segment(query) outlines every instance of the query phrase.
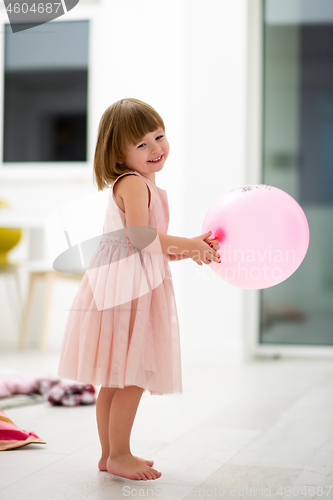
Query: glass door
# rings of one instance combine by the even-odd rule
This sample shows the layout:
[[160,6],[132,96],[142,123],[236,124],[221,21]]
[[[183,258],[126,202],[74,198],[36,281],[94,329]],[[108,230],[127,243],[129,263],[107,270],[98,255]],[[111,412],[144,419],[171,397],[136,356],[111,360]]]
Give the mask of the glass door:
[[310,240],[308,252],[302,264],[291,277],[277,286],[260,291],[261,312],[260,333],[260,344],[306,345],[333,346],[333,3],[325,0],[263,0],[263,118],[262,183],[278,187],[294,197],[304,210],[310,227]]

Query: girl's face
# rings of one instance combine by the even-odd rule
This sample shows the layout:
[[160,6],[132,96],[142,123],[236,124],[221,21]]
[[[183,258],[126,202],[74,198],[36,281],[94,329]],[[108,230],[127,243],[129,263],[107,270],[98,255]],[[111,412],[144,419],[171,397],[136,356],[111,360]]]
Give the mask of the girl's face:
[[[162,170],[169,153],[169,144],[166,138],[165,133],[161,127],[155,131],[147,134],[141,141],[134,145],[129,145],[126,150],[124,162],[126,166],[135,170],[144,175],[148,176]],[[157,159],[159,161],[151,161]]]

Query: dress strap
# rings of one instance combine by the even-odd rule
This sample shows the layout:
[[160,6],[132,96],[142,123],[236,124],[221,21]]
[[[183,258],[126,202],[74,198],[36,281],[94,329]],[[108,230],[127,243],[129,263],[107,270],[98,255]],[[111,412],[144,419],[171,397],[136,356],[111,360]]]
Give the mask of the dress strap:
[[[143,175],[136,171],[131,171],[133,172],[126,172],[117,177],[117,179],[113,182],[112,187],[112,196],[116,205],[117,205],[118,209],[121,210],[118,206],[116,202],[114,194],[114,190],[113,190],[116,182],[122,177],[126,175],[137,175],[143,179],[147,185],[150,196],[150,202],[148,206],[148,208],[150,207],[152,199],[152,194],[151,189],[147,181],[144,177]],[[138,248],[139,258],[140,256],[141,265],[144,270],[144,271],[149,288],[150,292],[152,291],[152,287],[150,281],[144,260],[142,255],[142,251]],[[130,256],[131,254],[132,256],[132,251],[129,244],[130,239],[129,238],[127,228],[122,219],[122,223],[127,237],[127,244]]]
[[116,200],[114,194],[114,187],[117,181],[121,178],[126,175],[131,175],[137,173],[134,171],[132,172],[126,172],[123,174],[122,174],[116,178],[111,187],[112,191],[112,196],[116,204]]
[[[134,171],[132,172],[126,172],[117,177],[117,179],[113,182],[112,187],[112,196],[114,201],[117,206],[118,210],[120,210],[120,209],[117,204],[116,201],[114,194],[114,187],[117,181],[122,177],[126,175],[131,175],[137,173]],[[123,221],[122,217],[121,220],[124,228],[127,239],[127,244],[130,256],[132,253],[129,243],[128,244],[129,238],[127,228]]]
[[149,200],[148,209],[151,205],[152,199],[152,190],[147,180],[143,175],[138,172],[134,170],[135,171],[130,172],[126,172],[117,177],[117,179],[113,182],[112,187],[112,195],[115,202],[116,203],[115,197],[114,194],[113,189],[117,181],[122,177],[126,175],[131,175],[133,174],[138,176],[143,179],[146,184],[150,196],[148,197],[150,198]]
[[[148,208],[149,208],[151,204],[152,196],[151,189],[147,181],[142,174],[141,174],[135,170],[131,172],[126,172],[117,177],[117,179],[113,182],[112,187],[112,195],[113,199],[119,210],[122,210],[118,207],[114,194],[114,187],[117,181],[122,177],[126,175],[137,175],[142,178],[145,182],[148,188],[148,190],[150,194],[150,202],[148,206]],[[127,228],[122,219],[123,218],[121,218],[124,229],[128,240],[127,243],[130,255],[132,255],[132,251],[131,250],[128,242],[129,240]],[[141,257],[141,253],[140,252],[140,257],[143,258]]]

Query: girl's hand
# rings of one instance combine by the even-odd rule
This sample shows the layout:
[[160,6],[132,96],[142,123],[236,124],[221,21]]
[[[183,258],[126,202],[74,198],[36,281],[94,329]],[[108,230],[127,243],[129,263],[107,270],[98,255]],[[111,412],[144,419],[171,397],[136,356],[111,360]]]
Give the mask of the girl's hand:
[[190,256],[198,265],[202,265],[202,263],[209,264],[213,261],[220,262],[220,256],[217,251],[220,248],[217,240],[209,240],[209,236],[212,232],[207,232],[202,235],[192,238],[190,238],[192,245],[191,253]]
[[215,239],[207,238],[204,240],[215,250],[219,250],[220,248],[219,241],[217,237],[213,238]]

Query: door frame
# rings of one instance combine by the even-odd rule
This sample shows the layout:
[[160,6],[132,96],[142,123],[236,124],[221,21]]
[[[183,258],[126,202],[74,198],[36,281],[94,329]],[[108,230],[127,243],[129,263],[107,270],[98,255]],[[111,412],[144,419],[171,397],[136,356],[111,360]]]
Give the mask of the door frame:
[[[247,0],[247,68],[246,75],[247,79],[246,100],[246,184],[262,184],[262,150],[263,98],[263,22],[264,0]],[[289,357],[314,358],[333,358],[333,346],[309,346],[273,344],[259,344],[261,305],[261,290],[244,290],[244,320],[243,324],[244,360],[262,357],[278,357],[282,356]]]

